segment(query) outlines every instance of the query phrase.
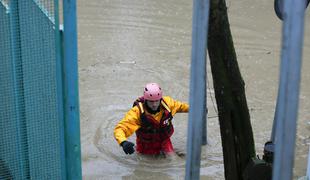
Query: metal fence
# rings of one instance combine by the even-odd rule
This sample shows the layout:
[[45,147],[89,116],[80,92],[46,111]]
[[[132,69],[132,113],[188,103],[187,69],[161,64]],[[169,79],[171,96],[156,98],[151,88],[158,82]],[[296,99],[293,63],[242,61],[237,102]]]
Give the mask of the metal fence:
[[63,110],[61,57],[58,14],[58,0],[0,0],[0,179],[64,179],[66,175],[65,160],[64,125],[64,115]]

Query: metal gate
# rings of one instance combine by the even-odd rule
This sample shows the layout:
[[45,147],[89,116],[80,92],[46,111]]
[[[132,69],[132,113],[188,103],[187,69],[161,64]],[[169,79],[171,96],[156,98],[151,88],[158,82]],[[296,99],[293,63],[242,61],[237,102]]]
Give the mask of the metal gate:
[[[59,29],[59,7],[58,0],[0,0],[0,179],[65,179],[68,177],[67,170],[72,167],[67,167],[66,150],[65,116],[65,89],[62,60],[64,59],[62,55],[62,41]],[[80,175],[80,171],[76,174]]]

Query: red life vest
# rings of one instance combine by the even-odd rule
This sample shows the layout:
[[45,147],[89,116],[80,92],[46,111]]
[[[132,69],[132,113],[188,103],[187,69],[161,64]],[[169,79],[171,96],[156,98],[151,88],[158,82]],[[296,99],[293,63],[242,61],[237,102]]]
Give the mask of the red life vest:
[[145,113],[144,109],[144,99],[140,97],[134,102],[134,106],[137,105],[140,111],[141,115],[140,117],[141,121],[141,126],[136,132],[136,136],[137,152],[144,154],[159,154],[163,151],[168,151],[173,152],[173,148],[171,143],[170,138],[174,131],[174,129],[171,121],[173,117],[169,108],[163,99],[161,101],[161,105],[164,109],[160,122],[156,121],[152,116]]

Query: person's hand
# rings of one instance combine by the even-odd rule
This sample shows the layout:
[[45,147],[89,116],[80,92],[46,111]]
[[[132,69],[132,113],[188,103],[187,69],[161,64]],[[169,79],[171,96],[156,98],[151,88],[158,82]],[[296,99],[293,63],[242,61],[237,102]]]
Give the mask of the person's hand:
[[123,149],[126,154],[133,154],[135,152],[134,147],[134,143],[128,141],[124,141],[119,145],[121,145]]

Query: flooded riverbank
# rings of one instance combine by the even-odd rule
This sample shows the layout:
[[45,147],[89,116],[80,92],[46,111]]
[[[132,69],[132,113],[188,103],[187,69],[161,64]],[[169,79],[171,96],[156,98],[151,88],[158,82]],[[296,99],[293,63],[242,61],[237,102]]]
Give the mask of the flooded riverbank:
[[[148,82],[158,82],[162,87],[165,94],[182,101],[188,102],[189,94],[191,35],[192,1],[180,0],[165,1],[135,0],[130,1],[120,0],[96,0],[90,1],[78,0],[78,20],[79,76],[82,157],[83,179],[184,179],[185,171],[185,157],[163,158],[152,158],[134,155],[127,156],[113,138],[113,129],[116,124],[130,108],[133,102],[137,97],[142,95],[144,85]],[[263,145],[270,137],[278,86],[280,54],[281,48],[281,22],[276,16],[273,10],[273,1],[267,0],[257,0],[249,1],[241,0],[233,1],[227,1],[229,18],[240,69],[246,85],[246,94],[251,117],[257,153],[262,154]],[[309,8],[306,15],[305,33],[303,55],[303,67],[300,100],[294,178],[305,175],[310,137],[310,74],[307,70],[310,66],[310,27],[308,22],[310,18]],[[201,179],[224,179],[224,170],[219,127],[218,122],[210,68],[208,63],[208,106],[209,110],[208,129],[208,135],[209,145],[203,147],[201,166]],[[187,122],[188,114],[177,114],[174,119],[175,131],[172,140],[177,152],[186,153]],[[134,135],[130,140],[135,141]]]

